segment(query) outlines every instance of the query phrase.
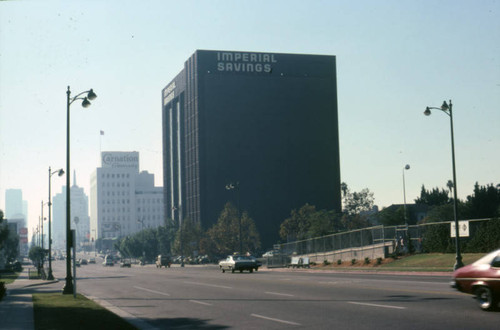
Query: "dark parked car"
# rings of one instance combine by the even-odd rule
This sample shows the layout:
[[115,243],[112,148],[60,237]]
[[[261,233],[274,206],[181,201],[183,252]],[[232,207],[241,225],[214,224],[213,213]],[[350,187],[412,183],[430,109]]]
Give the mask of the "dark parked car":
[[131,268],[131,263],[130,259],[123,259],[120,264],[120,267],[123,267],[121,268],[126,267]]
[[254,258],[250,256],[238,255],[230,255],[226,259],[219,261],[219,266],[223,274],[226,270],[230,270],[233,274],[236,270],[237,271],[243,272],[243,270],[247,270],[250,272],[257,271],[259,266]]
[[497,308],[500,297],[500,250],[495,251],[490,253],[482,258],[471,264],[458,269],[453,274],[454,280],[451,286],[464,293],[474,294],[478,301],[481,309],[486,310],[491,310]]

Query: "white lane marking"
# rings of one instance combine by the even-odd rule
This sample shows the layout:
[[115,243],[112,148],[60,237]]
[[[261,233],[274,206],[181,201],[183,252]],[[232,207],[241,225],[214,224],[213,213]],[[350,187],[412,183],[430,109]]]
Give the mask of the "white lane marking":
[[196,285],[212,287],[219,288],[232,289],[232,287],[224,286],[220,285],[210,284],[195,282],[187,282],[187,281],[183,283],[189,284],[193,284]]
[[96,297],[85,295],[88,298],[92,300],[113,313],[125,319],[131,323],[135,326],[140,329],[151,330],[160,330],[152,326],[147,322],[140,318],[118,307],[113,305],[107,301],[101,299]]
[[200,301],[194,300],[189,300],[190,302],[199,304],[208,306],[212,306],[212,304]]
[[351,302],[347,302],[350,304],[360,305],[376,307],[388,308],[397,309],[406,309],[406,307],[396,306],[387,305],[373,304],[369,303]]
[[158,291],[152,290],[149,289],[136,286],[133,287],[140,290],[143,290],[149,292],[158,294],[168,296],[170,296],[170,294]]
[[261,315],[255,314],[251,314],[251,316],[263,319],[277,322],[291,325],[295,325],[300,326],[301,324],[289,321],[279,319],[268,317]]
[[267,294],[274,295],[285,296],[292,297],[295,295],[281,293],[273,292],[265,292]]

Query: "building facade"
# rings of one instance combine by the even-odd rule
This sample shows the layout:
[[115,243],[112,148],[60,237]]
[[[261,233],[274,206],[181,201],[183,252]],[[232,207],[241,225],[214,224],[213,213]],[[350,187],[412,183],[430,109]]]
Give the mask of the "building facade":
[[155,228],[164,224],[163,188],[154,186],[154,175],[145,171],[139,172],[139,152],[101,152],[101,166],[91,175],[91,219],[90,232],[91,242],[100,239],[112,239],[122,237],[139,231],[145,228]]
[[[162,91],[164,188],[165,214],[180,223],[186,217],[200,222],[205,229],[215,223],[226,202],[231,201],[249,214],[256,222],[264,247],[272,245],[278,238],[280,224],[289,216],[291,211],[309,203],[320,209],[341,210],[337,106],[336,61],[335,56],[215,51],[198,50],[184,63],[184,68]],[[226,190],[228,183],[237,189]]]

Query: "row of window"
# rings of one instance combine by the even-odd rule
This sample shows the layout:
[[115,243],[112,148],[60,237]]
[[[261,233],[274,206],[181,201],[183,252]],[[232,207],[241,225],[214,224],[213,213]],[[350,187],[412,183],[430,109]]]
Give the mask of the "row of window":
[[104,172],[101,176],[101,178],[129,178],[130,176],[130,174],[121,173],[108,173],[104,174]]
[[128,182],[117,182],[115,186],[115,182],[102,182],[101,187],[130,187],[130,183]]

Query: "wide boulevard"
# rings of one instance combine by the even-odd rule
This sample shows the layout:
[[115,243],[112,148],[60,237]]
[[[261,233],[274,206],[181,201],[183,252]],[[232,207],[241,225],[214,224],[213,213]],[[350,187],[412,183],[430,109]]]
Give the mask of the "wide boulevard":
[[[221,329],[225,328],[264,329],[305,328],[318,329],[381,329],[385,328],[414,329],[498,329],[500,312],[482,312],[471,296],[457,292],[449,286],[450,278],[446,276],[433,276],[351,273],[299,270],[271,270],[263,269],[253,273],[221,273],[216,265],[179,267],[175,265],[168,269],[158,269],[153,265],[142,266],[134,265],[130,268],[104,267],[101,259],[97,257],[97,264],[84,265],[77,268],[77,291],[93,299],[144,329],[167,329],[184,328]],[[65,261],[55,261],[53,265],[55,277],[61,280],[61,288],[64,283],[65,271]]]

